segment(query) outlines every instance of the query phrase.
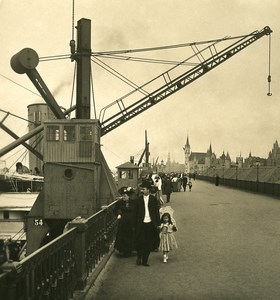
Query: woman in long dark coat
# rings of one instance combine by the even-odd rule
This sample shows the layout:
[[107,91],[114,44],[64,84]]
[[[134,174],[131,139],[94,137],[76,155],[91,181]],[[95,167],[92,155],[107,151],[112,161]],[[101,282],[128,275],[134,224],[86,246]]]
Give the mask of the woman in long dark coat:
[[133,194],[133,189],[130,187],[122,187],[119,191],[122,197],[116,204],[114,211],[117,217],[118,221],[118,225],[115,243],[114,246],[121,256],[126,257],[132,256],[133,250],[135,250],[134,243],[134,229],[133,231],[134,222],[133,218],[134,214],[133,209],[134,211],[134,200],[131,199],[131,195]]

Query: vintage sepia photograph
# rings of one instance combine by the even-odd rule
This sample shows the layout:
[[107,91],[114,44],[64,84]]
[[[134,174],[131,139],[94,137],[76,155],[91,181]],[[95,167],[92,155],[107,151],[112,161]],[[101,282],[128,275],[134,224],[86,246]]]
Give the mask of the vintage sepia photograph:
[[32,299],[115,300],[280,300],[280,236],[278,232],[280,223],[280,101],[279,19],[280,1],[272,0],[267,3],[257,0],[196,0],[141,0],[83,0],[36,0],[0,0],[0,67],[0,298],[4,300]]

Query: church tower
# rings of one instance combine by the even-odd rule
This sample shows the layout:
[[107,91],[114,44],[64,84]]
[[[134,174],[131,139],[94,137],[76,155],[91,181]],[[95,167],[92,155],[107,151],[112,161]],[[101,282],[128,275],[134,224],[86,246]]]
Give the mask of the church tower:
[[171,163],[170,152],[168,152],[168,156],[166,164],[166,172],[169,173],[171,172]]
[[185,146],[183,148],[185,156],[185,173],[190,173],[190,160],[189,162],[191,151],[189,141],[189,139],[187,135],[187,140]]

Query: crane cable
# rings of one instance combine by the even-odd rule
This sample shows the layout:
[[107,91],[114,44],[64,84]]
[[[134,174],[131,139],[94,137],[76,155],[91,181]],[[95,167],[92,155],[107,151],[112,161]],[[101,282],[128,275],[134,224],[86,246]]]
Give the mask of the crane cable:
[[268,91],[267,96],[272,96],[271,89],[271,33],[269,36],[269,55],[268,62],[269,66],[268,73]]
[[257,33],[256,32],[255,30],[253,33],[247,35],[243,35],[231,37],[232,36],[226,36],[223,38],[215,39],[204,41],[185,43],[177,44],[161,46],[145,48],[129,49],[106,51],[92,52],[91,55],[94,56],[110,55],[121,54],[131,53],[142,52],[156,51],[161,50],[165,50],[184,47],[191,47],[195,45],[211,44],[215,44],[221,42],[229,40],[244,38],[251,36]]
[[96,107],[95,102],[95,97],[94,90],[93,81],[92,66],[90,66],[91,68],[90,72],[91,78],[90,77],[91,83],[91,90],[93,101],[93,110],[95,119],[97,119]]
[[74,33],[75,25],[74,26],[75,18],[75,0],[73,0],[72,3],[72,25],[71,23],[72,29],[72,34],[71,39],[69,44],[70,48],[71,56],[71,61],[74,61],[74,58],[73,58],[75,54],[76,49],[76,45],[74,37]]
[[[72,107],[73,103],[74,96],[75,86],[76,75],[77,69],[77,65],[75,62],[74,72],[72,84],[72,90],[71,94],[70,107]],[[71,111],[69,114],[69,118],[71,118]]]
[[139,90],[145,95],[149,95],[149,93],[133,82],[123,75],[121,74],[113,68],[109,66],[109,65],[105,63],[101,60],[96,57],[95,56],[95,60],[99,61],[97,62],[92,59],[92,63],[93,62],[113,75],[119,79],[132,87],[137,90]]
[[75,12],[75,0],[73,0],[72,3],[72,40],[74,40],[74,29],[75,25],[74,27]]

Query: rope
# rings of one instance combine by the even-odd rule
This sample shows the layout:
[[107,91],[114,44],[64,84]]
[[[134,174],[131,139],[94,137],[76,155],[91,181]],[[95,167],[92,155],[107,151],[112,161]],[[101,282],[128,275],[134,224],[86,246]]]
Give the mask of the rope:
[[[149,93],[133,82],[123,75],[118,72],[114,69],[99,59],[95,57],[95,59],[99,61],[100,63],[95,62],[97,61],[91,60],[95,63],[106,70],[106,71],[110,73],[119,79],[135,89],[140,91],[141,93],[145,95],[149,95]],[[101,63],[105,66],[103,66],[100,64]]]
[[[130,61],[148,63],[161,64],[165,64],[176,65],[181,62],[177,61],[175,61],[158,59],[146,58],[129,56],[113,55],[103,55],[100,57],[104,58],[120,60]],[[194,63],[188,62],[190,63],[184,63],[181,65],[194,66],[198,65],[198,63]],[[98,56],[93,56],[95,57],[99,56],[97,55]]]
[[18,235],[18,239],[17,237],[16,241],[20,239],[20,238],[24,236],[25,233],[24,228],[25,227],[21,228],[18,232],[14,234],[15,235],[11,237],[11,241],[12,240]]
[[27,156],[28,152],[27,148],[25,151],[23,148],[21,149],[14,154],[13,156],[15,156],[18,152],[23,151],[23,153],[10,165],[9,169],[18,162],[21,162],[22,163],[26,156]]
[[[12,162],[8,168],[9,169],[11,169],[18,161],[23,162],[23,161],[27,155],[28,154],[28,150],[24,147],[22,148],[21,148],[17,151],[14,153],[13,153],[8,157],[5,159],[7,160],[11,158],[16,156],[19,153],[23,151],[24,151],[21,155],[17,156],[17,159]],[[31,145],[32,147],[36,148],[37,145],[42,141],[43,137],[44,136],[38,136]]]
[[34,124],[35,124],[37,123],[30,120],[24,118],[14,114],[1,109],[0,110],[0,111],[8,114],[12,116],[28,122]]
[[171,45],[162,46],[145,48],[132,49],[128,49],[111,51],[91,52],[92,56],[101,55],[105,55],[120,54],[127,53],[144,52],[162,50],[173,49],[175,48],[188,47],[196,45],[209,44],[214,43],[214,44],[228,40],[237,39],[251,36],[251,35],[255,34],[255,32],[251,33],[253,34],[230,37],[226,36],[226,37],[219,39],[205,41],[197,42],[186,43]]
[[75,0],[73,0],[72,3],[72,40],[74,40],[74,31],[75,25],[74,27],[75,12]]
[[55,55],[40,57],[39,60],[41,62],[56,60],[69,59],[69,54],[64,54],[66,55]]
[[268,91],[267,96],[272,96],[271,89],[271,33],[269,36],[269,50],[268,65],[269,63],[268,70]]
[[27,88],[20,84],[19,84],[13,80],[7,77],[2,74],[0,74],[0,76],[8,80],[17,85],[30,92],[34,94],[39,97],[41,97],[41,95],[36,93],[33,91]]
[[74,27],[75,11],[75,0],[73,0],[72,3],[72,37],[69,44],[70,46],[71,57],[71,61],[73,62],[76,49],[76,47],[74,37],[74,31],[75,25]]
[[[70,107],[72,107],[74,97],[75,83],[76,75],[77,65],[75,62],[74,73],[72,85],[72,90],[71,94]],[[69,118],[71,118],[71,111],[69,114]]]
[[94,116],[96,120],[97,118],[96,107],[95,102],[95,98],[94,89],[93,80],[92,67],[90,71],[91,77],[91,88],[92,92],[93,104]]

